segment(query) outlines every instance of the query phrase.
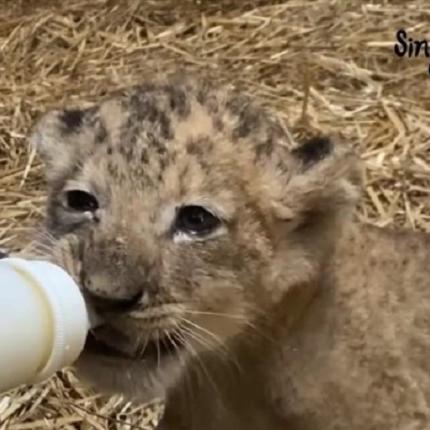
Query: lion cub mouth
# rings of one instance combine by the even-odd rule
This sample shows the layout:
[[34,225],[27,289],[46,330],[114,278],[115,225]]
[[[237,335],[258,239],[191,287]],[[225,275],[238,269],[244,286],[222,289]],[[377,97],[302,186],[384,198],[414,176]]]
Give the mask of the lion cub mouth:
[[91,354],[103,357],[133,360],[152,360],[155,362],[159,361],[167,357],[177,355],[184,346],[184,344],[178,336],[174,334],[170,334],[158,339],[151,339],[138,351],[133,351],[128,348],[123,348],[115,346],[99,338],[93,333],[90,331],[87,337],[84,350]]

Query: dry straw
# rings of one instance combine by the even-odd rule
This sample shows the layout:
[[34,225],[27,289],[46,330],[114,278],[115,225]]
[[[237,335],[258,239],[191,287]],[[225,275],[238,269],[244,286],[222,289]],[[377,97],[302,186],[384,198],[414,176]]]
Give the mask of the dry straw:
[[[55,106],[86,103],[115,88],[138,82],[146,76],[178,66],[200,71],[223,82],[235,82],[269,106],[277,110],[292,128],[336,132],[360,145],[367,168],[367,186],[361,212],[363,218],[380,225],[395,224],[429,231],[430,125],[430,77],[426,75],[429,59],[400,59],[393,55],[395,31],[405,27],[414,38],[429,37],[430,3],[426,1],[293,0],[289,1],[182,1],[178,0],[126,1],[99,0],[37,1],[0,0],[0,246],[18,249],[24,244],[31,228],[41,220],[44,195],[43,173],[39,160],[30,155],[26,140],[30,127],[42,112]],[[123,399],[101,397],[81,387],[71,371],[66,371],[43,384],[14,391],[0,398],[0,430],[73,429],[149,429],[155,422],[160,407],[157,402],[147,407],[132,404]]]

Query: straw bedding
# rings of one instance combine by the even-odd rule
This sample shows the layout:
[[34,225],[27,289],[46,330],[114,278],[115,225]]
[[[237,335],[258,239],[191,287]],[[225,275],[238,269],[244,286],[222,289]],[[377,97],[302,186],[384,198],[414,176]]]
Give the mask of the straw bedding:
[[[42,167],[37,157],[32,159],[26,140],[30,127],[44,110],[68,104],[82,105],[113,89],[141,81],[146,76],[179,66],[203,72],[222,82],[234,82],[280,113],[298,136],[304,130],[340,132],[361,147],[366,166],[367,185],[360,213],[363,218],[380,225],[394,224],[421,230],[430,230],[430,77],[427,73],[429,59],[397,58],[393,52],[396,31],[403,27],[416,39],[429,37],[430,4],[426,0],[418,1],[293,0],[287,1],[184,1],[164,0],[142,1],[84,0],[58,1],[0,0],[0,246],[15,250],[24,245],[43,215],[44,184]],[[72,371],[67,370],[43,384],[19,389],[0,397],[0,430],[73,429],[151,429],[163,406],[157,402],[144,406],[130,403],[119,397],[107,398],[82,387]]]

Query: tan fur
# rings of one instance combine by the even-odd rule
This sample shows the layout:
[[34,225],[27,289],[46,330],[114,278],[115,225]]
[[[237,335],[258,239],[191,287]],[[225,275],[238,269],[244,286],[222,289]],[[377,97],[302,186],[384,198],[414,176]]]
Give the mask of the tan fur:
[[[346,142],[318,140],[293,151],[282,123],[246,97],[229,89],[219,89],[203,81],[172,76],[125,91],[85,112],[65,115],[61,110],[46,115],[38,124],[31,140],[46,163],[49,192],[46,230],[39,244],[42,253],[68,268],[91,298],[96,295],[117,301],[140,297],[131,309],[103,311],[107,324],[96,334],[101,340],[132,357],[128,359],[107,357],[85,352],[78,363],[81,374],[103,390],[119,391],[143,400],[166,394],[167,408],[159,429],[165,430],[362,430],[425,429],[430,427],[429,332],[430,265],[429,238],[426,234],[383,230],[358,223],[352,213],[361,192],[361,167],[357,156]],[[172,232],[178,206],[196,203],[209,209],[224,222],[213,234],[197,239]],[[82,189],[96,195],[100,206],[95,212],[73,214],[64,207],[64,189]],[[188,344],[175,353],[156,360],[145,349],[146,344],[178,333]]]

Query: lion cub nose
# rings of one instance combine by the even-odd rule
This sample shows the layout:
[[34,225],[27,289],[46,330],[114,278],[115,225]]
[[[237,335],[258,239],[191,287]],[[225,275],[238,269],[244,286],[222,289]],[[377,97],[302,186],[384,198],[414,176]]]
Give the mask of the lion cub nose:
[[94,310],[99,313],[123,313],[128,312],[136,308],[139,302],[142,295],[141,293],[128,297],[109,297],[102,294],[97,293],[86,290],[84,290],[84,296],[87,301],[89,301]]
[[108,312],[123,313],[134,309],[138,306],[143,294],[143,290],[138,282],[126,279],[119,276],[110,276],[100,273],[93,273],[90,275],[83,273],[82,278],[84,296],[91,306],[99,313]]

